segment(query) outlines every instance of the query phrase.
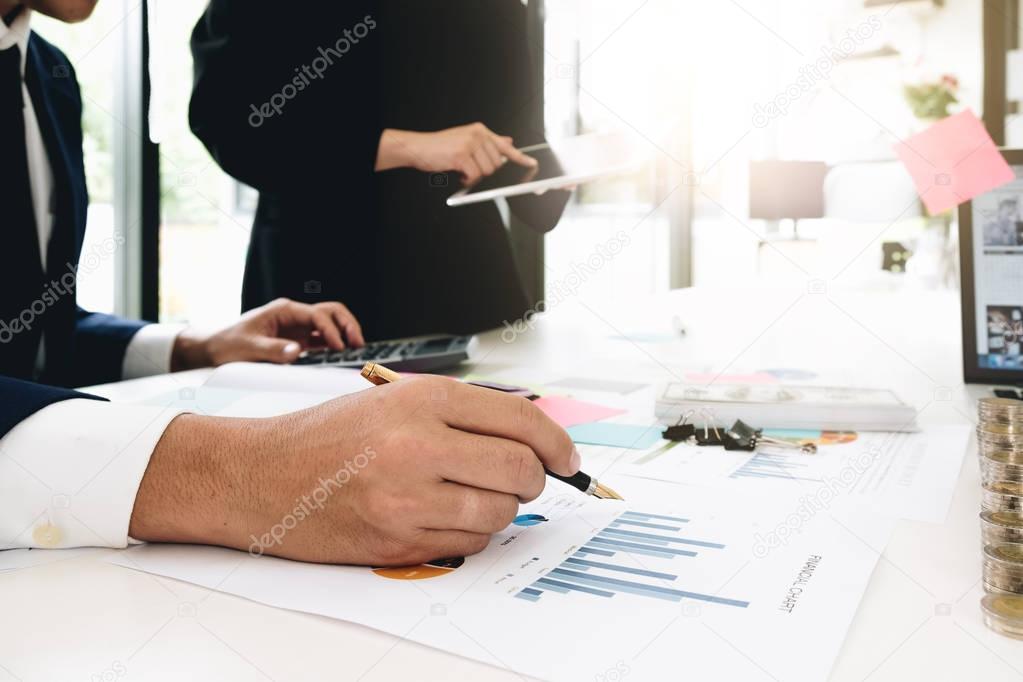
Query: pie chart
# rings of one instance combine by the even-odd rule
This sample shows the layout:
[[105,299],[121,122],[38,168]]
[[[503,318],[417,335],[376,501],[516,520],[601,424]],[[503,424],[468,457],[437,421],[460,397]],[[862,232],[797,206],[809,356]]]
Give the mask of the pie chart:
[[417,580],[433,578],[450,573],[464,564],[465,559],[461,556],[452,558],[440,559],[417,565],[401,567],[385,567],[372,569],[375,574],[385,578],[397,580]]
[[534,526],[549,520],[545,517],[538,514],[524,514],[516,517],[512,523],[515,525],[525,527]]

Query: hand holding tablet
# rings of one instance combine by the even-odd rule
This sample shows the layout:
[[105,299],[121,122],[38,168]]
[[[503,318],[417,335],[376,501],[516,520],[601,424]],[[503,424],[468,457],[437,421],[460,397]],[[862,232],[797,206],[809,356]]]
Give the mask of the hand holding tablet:
[[537,165],[527,166],[506,162],[494,172],[456,193],[446,201],[449,206],[460,206],[499,198],[530,194],[542,194],[548,190],[573,188],[587,182],[632,171],[639,165],[640,159],[623,134],[588,134],[555,142],[522,148],[516,151],[535,159]]
[[481,123],[473,123],[433,132],[421,132],[391,129],[385,130],[380,141],[376,170],[381,171],[402,167],[409,167],[432,173],[455,171],[461,174],[468,187],[501,169],[509,160],[523,169],[536,168],[537,161],[515,148],[513,139],[508,136],[498,135]]

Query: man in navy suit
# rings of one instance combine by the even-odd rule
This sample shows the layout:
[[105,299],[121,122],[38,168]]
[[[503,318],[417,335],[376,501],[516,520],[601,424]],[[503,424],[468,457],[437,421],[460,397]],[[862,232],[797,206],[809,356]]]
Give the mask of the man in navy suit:
[[[75,303],[76,272],[84,234],[87,202],[81,140],[81,100],[73,68],[60,51],[29,30],[33,10],[70,22],[87,19],[97,0],[0,0],[0,236],[4,245],[0,273],[0,549],[18,547],[125,546],[130,539],[214,544],[309,561],[382,565],[409,563],[479,551],[516,513],[519,501],[537,496],[545,484],[544,466],[567,476],[579,470],[579,456],[565,433],[526,400],[438,378],[415,378],[283,417],[257,420],[212,418],[149,406],[116,405],[64,388],[240,360],[289,362],[310,342],[337,347],[363,343],[358,323],[341,303],[303,304],[281,299],[249,312],[237,323],[212,335],[81,311]],[[247,111],[238,111],[238,125],[246,125]]]

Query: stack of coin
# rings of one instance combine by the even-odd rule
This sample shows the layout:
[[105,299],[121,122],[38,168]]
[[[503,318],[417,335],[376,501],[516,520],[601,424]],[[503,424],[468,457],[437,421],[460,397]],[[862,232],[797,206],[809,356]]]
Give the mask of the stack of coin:
[[999,398],[986,398],[979,401],[979,417],[977,434],[982,486],[982,497],[980,518],[983,546],[983,584],[986,594],[981,603],[985,622],[991,629],[1008,636],[1023,638],[1023,401]]
[[[1023,483],[1023,401],[1011,399],[994,397],[981,399],[978,406],[979,418],[977,431],[982,483],[987,487],[993,489],[1000,483]],[[1002,509],[990,509],[997,512]]]
[[984,549],[983,578],[985,591],[990,593],[1009,594],[1023,594],[1023,545],[1012,543],[995,543],[986,545]]
[[1020,455],[1023,459],[1023,401],[1001,398],[984,398],[979,401],[979,417],[977,433],[978,437],[979,454],[982,458],[998,450]]

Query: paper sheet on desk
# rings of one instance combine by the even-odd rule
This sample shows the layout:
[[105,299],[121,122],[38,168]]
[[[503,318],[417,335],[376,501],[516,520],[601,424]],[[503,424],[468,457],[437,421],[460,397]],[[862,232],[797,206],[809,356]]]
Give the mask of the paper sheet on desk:
[[[634,680],[675,678],[710,680],[760,679],[815,680],[826,679],[891,527],[862,515],[837,521],[826,513],[808,521],[800,534],[773,548],[759,547],[757,539],[785,520],[786,509],[758,510],[755,520],[694,492],[681,505],[627,508],[621,504],[585,498],[556,483],[521,512],[540,515],[544,522],[509,526],[480,555],[409,571],[304,564],[217,548],[150,545],[129,550],[130,556],[111,560],[126,567],[180,579],[275,606],[352,621],[410,640],[527,675],[553,680],[594,680],[626,663]],[[845,528],[863,540],[852,541]]]
[[274,391],[298,393],[312,393],[336,396],[345,395],[372,387],[355,369],[324,367],[285,366],[262,363],[230,363],[215,370],[203,386],[214,388],[270,392]]
[[281,415],[314,406],[340,396],[349,394],[372,387],[357,371],[337,368],[314,368],[281,366],[258,363],[232,363],[216,369],[206,382],[198,388],[187,387],[148,399],[144,403],[178,408],[200,414],[220,416],[257,418]]
[[632,456],[615,469],[619,474],[685,484],[755,496],[762,494],[775,499],[790,499],[794,508],[804,504],[831,506],[835,503],[866,507],[891,518],[940,523],[945,520],[970,436],[970,427],[964,426],[928,427],[917,433],[864,432],[846,435],[855,439],[842,444],[843,433],[822,437],[834,443],[818,445],[818,454],[810,455],[773,449],[750,453],[663,442],[648,452]]

